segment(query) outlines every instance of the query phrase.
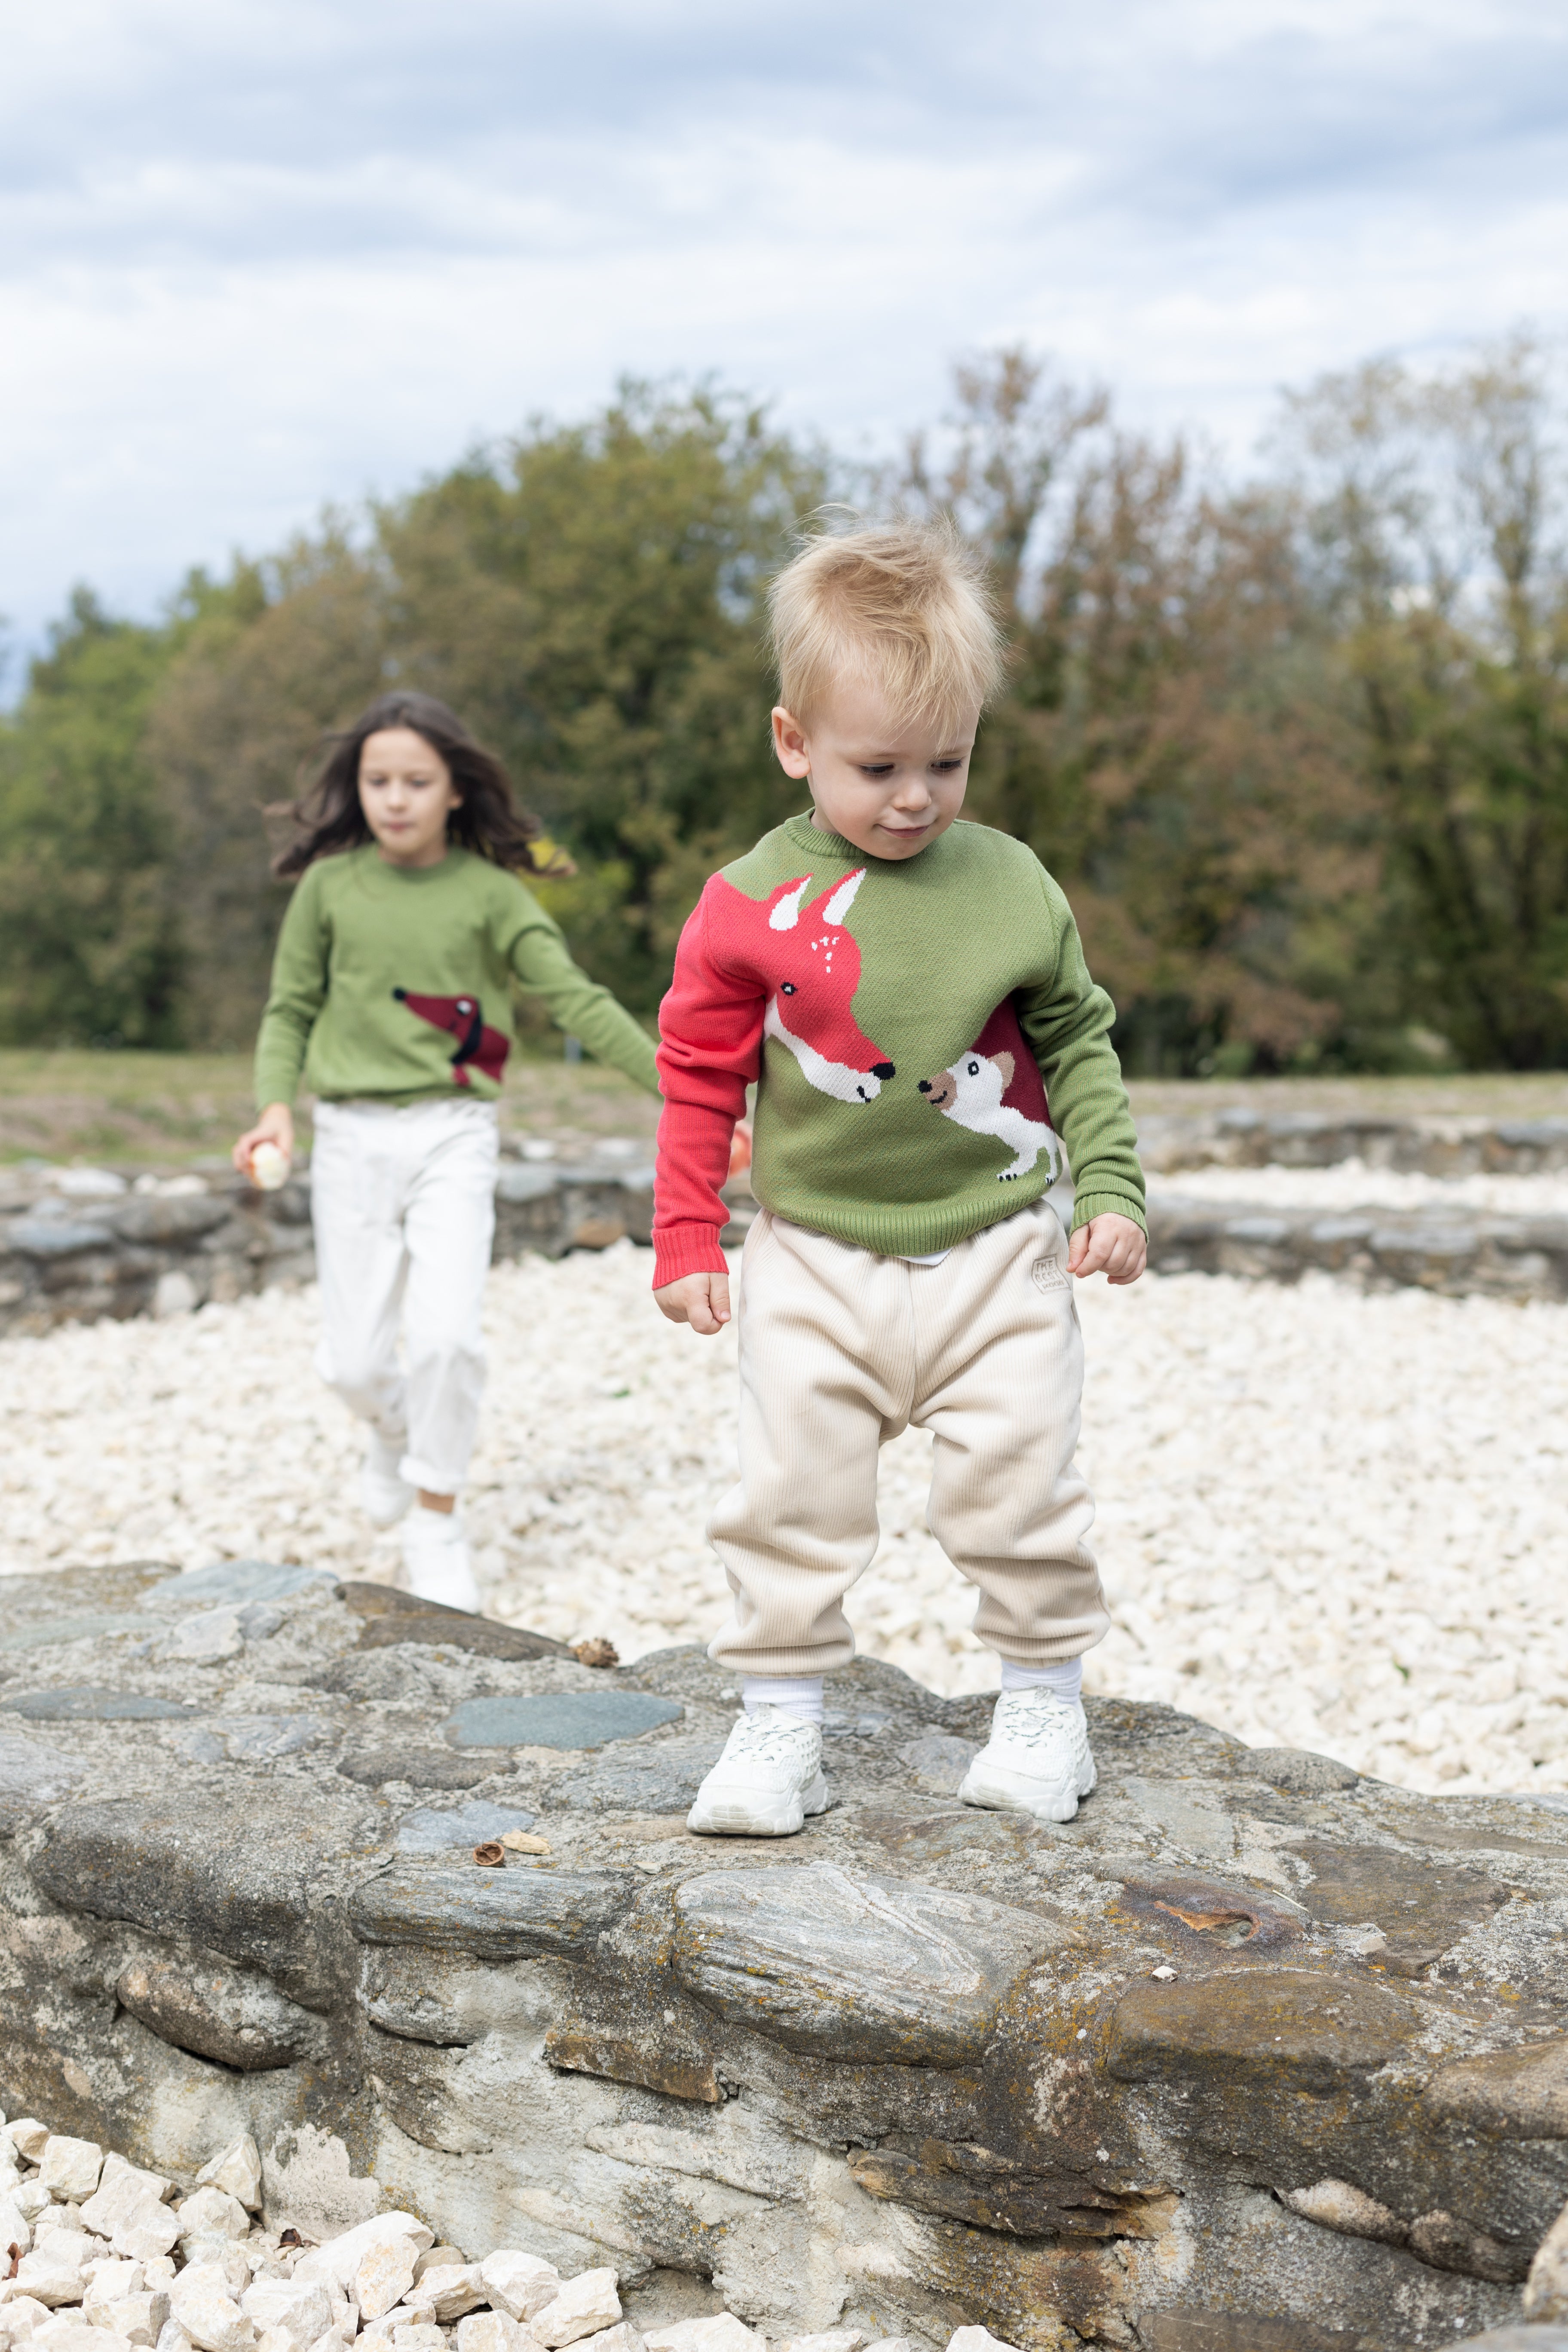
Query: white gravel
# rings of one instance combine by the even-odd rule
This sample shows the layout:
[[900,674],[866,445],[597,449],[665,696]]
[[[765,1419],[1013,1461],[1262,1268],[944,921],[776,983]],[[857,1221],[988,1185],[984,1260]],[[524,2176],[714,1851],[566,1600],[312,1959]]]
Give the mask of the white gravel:
[[[1255,1742],[1312,1746],[1412,1788],[1568,1790],[1568,1308],[1399,1292],[1369,1297],[1316,1278],[1292,1289],[1187,1275],[1079,1292],[1090,1352],[1084,1454],[1100,1501],[1099,1540],[1116,1625],[1088,1663],[1090,1688],[1175,1703]],[[395,1560],[395,1538],[373,1537],[354,1507],[359,1433],[311,1372],[314,1295],[273,1295],[168,1322],[109,1323],[0,1344],[0,1570],[150,1558],[196,1567],[220,1557],[269,1557],[384,1575]],[[722,1576],[700,1532],[710,1503],[732,1474],[732,1341],[702,1342],[661,1322],[647,1293],[649,1256],[624,1244],[602,1255],[498,1268],[489,1294],[491,1388],[468,1515],[491,1611],[562,1636],[608,1633],[624,1654],[711,1634],[722,1612]],[[884,1456],[884,1545],[850,1605],[862,1646],[949,1692],[994,1685],[995,1663],[967,1632],[973,1597],[948,1567],[923,1525],[926,1441],[911,1433]]]
[[1150,1192],[1180,1194],[1216,1202],[1258,1204],[1266,1207],[1321,1209],[1326,1213],[1373,1208],[1529,1215],[1568,1215],[1568,1175],[1476,1176],[1449,1180],[1368,1167],[1357,1159],[1320,1170],[1299,1170],[1272,1165],[1257,1168],[1210,1167],[1171,1173],[1150,1172]]

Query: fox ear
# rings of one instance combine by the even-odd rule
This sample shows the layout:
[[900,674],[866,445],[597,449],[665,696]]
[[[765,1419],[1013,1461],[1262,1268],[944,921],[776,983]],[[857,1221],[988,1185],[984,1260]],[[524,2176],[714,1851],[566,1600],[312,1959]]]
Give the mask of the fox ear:
[[862,867],[846,878],[825,901],[822,910],[823,922],[827,925],[837,925],[843,922],[865,877],[866,869]]
[[1004,1049],[998,1051],[990,1057],[1001,1073],[1004,1092],[1012,1085],[1016,1069],[1016,1060],[1012,1053]]
[[800,920],[802,903],[812,878],[809,875],[795,885],[788,887],[771,909],[768,918],[769,928],[776,932],[795,929]]

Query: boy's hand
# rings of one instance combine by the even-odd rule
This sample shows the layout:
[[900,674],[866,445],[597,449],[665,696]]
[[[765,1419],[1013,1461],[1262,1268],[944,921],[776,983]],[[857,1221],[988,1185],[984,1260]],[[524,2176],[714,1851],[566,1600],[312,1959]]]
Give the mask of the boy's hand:
[[1071,1275],[1083,1278],[1103,1270],[1110,1286],[1122,1286],[1135,1281],[1144,1270],[1147,1255],[1146,1236],[1138,1224],[1129,1217],[1107,1213],[1094,1218],[1076,1231],[1071,1239],[1067,1267]]
[[655,1291],[654,1296],[661,1312],[673,1322],[687,1323],[700,1335],[713,1336],[731,1319],[728,1274],[704,1272],[689,1275]]
[[288,1158],[292,1159],[295,1140],[292,1111],[286,1103],[274,1103],[261,1112],[256,1126],[240,1138],[233,1148],[232,1158],[236,1170],[248,1176],[251,1171],[251,1156],[258,1145],[264,1142],[274,1144]]

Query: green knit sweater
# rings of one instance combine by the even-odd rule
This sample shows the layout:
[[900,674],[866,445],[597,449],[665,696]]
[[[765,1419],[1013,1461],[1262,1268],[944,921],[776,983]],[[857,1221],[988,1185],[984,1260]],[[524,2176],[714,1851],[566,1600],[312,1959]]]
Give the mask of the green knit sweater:
[[316,1094],[329,1099],[368,1097],[400,1105],[460,1091],[483,1099],[497,1096],[513,1036],[511,991],[514,982],[540,993],[554,1020],[595,1055],[654,1093],[658,1087],[652,1044],[630,1015],[574,963],[559,928],[515,876],[463,849],[452,849],[437,866],[413,869],[392,866],[372,844],[312,864],[300,879],[284,919],[256,1054],[255,1080],[258,1106],[293,1101],[302,1069]]
[[786,1218],[882,1255],[942,1251],[1039,1196],[1060,1170],[1057,1134],[1065,1144],[1075,1182],[1074,1225],[1110,1212],[1144,1223],[1143,1189],[1130,1106],[1108,1035],[1115,1008],[1088,975],[1075,923],[1063,893],[1026,846],[993,829],[961,821],[908,862],[876,859],[804,816],[788,821],[710,881],[680,939],[673,985],[661,1009],[659,1065],[665,1104],[659,1132],[655,1228],[658,1284],[724,1265],[718,1244],[730,1136],[748,1080],[758,1077],[752,1186],[763,1204]]

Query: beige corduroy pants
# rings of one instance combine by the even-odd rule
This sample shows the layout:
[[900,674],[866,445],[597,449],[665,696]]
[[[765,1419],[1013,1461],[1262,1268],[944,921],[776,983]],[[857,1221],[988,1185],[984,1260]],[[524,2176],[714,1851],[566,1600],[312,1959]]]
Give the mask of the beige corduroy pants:
[[1110,1626],[1089,1538],[1093,1501],[1076,1464],[1084,1360],[1063,1230],[1052,1208],[1040,1202],[968,1238],[934,1266],[879,1255],[760,1213],[744,1245],[739,1311],[741,1479],[715,1510],[709,1529],[734,1596],[733,1618],[710,1647],[716,1660],[757,1676],[813,1675],[847,1662],[855,1645],[841,1601],[877,1550],[876,1486],[879,1447],[913,1423],[935,1438],[929,1513],[931,1529],[960,1572],[981,1589],[974,1632],[1003,1656],[1030,1666],[1073,1658],[1100,1640]]

